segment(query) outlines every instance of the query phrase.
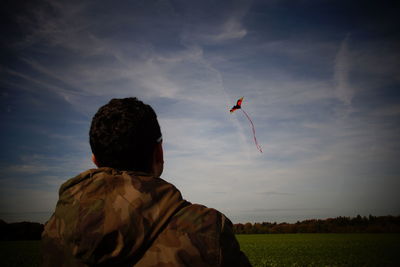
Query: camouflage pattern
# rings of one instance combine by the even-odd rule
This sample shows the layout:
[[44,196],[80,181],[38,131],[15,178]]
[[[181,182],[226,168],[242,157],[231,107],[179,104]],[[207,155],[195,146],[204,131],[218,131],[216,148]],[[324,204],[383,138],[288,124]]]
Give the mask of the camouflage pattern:
[[42,237],[42,254],[43,266],[152,266],[156,267],[179,266],[250,266],[248,259],[240,250],[239,245],[232,231],[232,223],[220,212],[201,205],[192,204],[182,199],[180,192],[171,184],[160,178],[156,178],[144,173],[120,171],[110,168],[90,169],[62,184],[59,193],[59,199],[54,213],[46,224]]

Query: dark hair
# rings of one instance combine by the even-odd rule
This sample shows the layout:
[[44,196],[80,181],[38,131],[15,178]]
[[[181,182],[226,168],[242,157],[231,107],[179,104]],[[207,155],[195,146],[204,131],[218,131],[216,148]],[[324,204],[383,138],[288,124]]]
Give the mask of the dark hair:
[[152,154],[157,140],[161,137],[160,127],[155,112],[150,106],[135,98],[125,98],[121,99],[113,99],[107,104],[101,107],[93,117],[89,134],[90,136],[90,144],[92,151],[96,158],[99,167],[110,167],[123,170],[150,171],[151,167]]

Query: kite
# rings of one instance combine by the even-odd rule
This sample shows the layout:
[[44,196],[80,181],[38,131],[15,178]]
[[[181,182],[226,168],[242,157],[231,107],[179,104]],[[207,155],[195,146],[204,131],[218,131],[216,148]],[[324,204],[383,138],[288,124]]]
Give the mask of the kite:
[[242,96],[239,100],[238,98],[236,105],[234,106],[230,109],[230,113],[232,113],[237,110],[240,109],[245,115],[251,124],[252,128],[254,141],[257,148],[261,153],[263,152],[261,147],[258,143],[256,137],[255,128],[253,123],[251,119],[247,113],[243,110],[241,106],[243,101],[244,96],[243,98]]

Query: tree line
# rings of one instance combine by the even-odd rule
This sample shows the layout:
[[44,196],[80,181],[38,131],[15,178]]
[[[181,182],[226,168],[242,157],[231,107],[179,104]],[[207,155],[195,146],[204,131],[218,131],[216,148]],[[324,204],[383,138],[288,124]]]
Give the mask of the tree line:
[[29,222],[7,223],[0,219],[0,240],[37,240],[41,239],[41,234],[44,229],[44,225],[39,223]]
[[243,224],[241,223],[235,224],[233,229],[235,234],[267,234],[290,233],[400,233],[400,216],[375,216],[369,215],[368,217],[358,215],[355,217],[340,217],[324,219],[311,219],[302,221],[298,221],[295,223],[275,223],[266,222],[258,223],[250,223],[250,222]]
[[[358,215],[355,217],[340,217],[324,219],[312,219],[301,221],[294,223],[272,223],[268,222],[254,223],[249,222],[244,224],[240,223],[234,225],[233,229],[235,234],[266,234],[289,233],[400,233],[400,216],[374,216],[370,215],[367,217]],[[44,225],[39,223],[29,222],[10,223],[0,220],[0,240],[40,240]]]

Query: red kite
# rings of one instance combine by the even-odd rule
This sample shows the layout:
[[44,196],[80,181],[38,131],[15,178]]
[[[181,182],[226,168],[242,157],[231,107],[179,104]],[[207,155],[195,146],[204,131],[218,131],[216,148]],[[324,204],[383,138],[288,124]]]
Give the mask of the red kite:
[[241,97],[238,101],[237,99],[237,104],[231,108],[230,113],[231,113],[238,109],[241,109],[241,105],[244,97]]
[[242,109],[241,105],[244,97],[240,97],[242,98],[238,99],[236,105],[234,106],[230,109],[230,113],[232,113],[236,110],[239,109],[243,110],[242,111],[245,115],[251,124],[252,128],[254,141],[258,150],[262,153],[263,152],[261,147],[258,143],[256,137],[255,128],[253,123],[251,119],[247,113]]

